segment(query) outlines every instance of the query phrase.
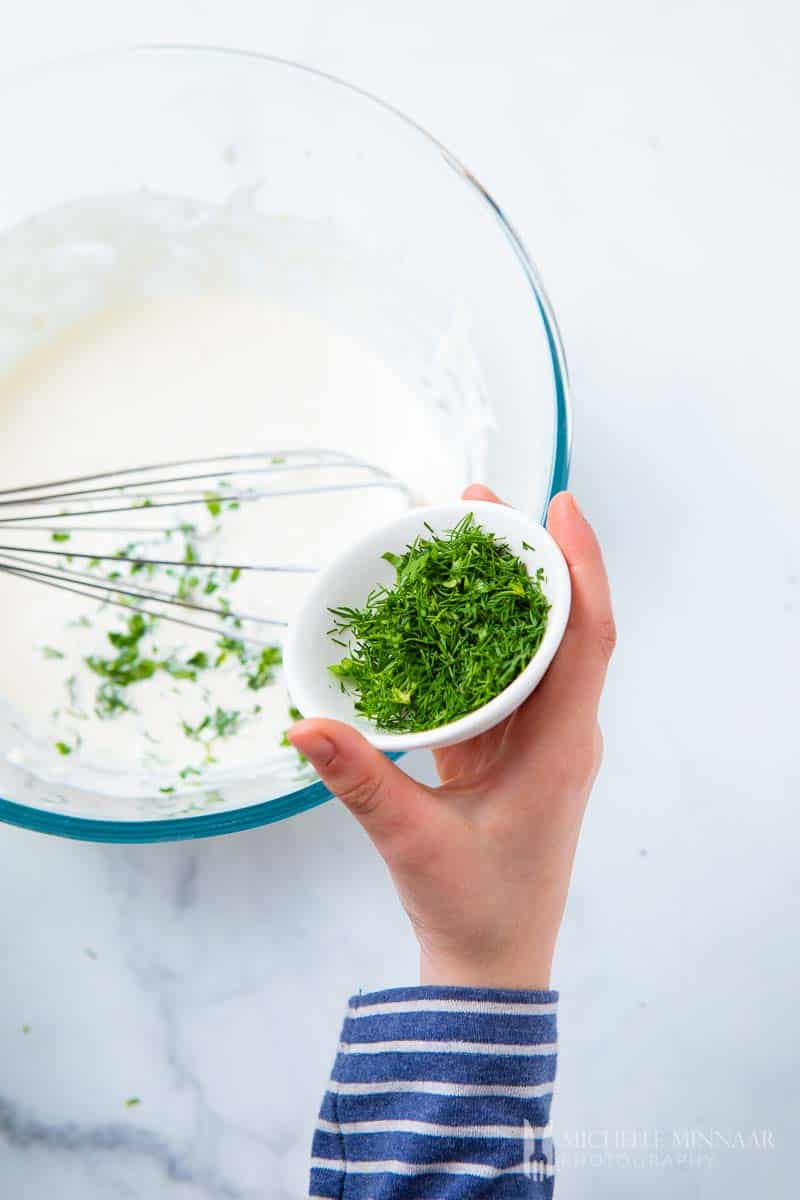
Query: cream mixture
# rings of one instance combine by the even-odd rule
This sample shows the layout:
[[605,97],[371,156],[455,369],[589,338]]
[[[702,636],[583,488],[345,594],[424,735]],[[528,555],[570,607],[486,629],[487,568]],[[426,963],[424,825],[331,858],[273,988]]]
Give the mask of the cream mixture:
[[[88,203],[40,218],[0,239],[0,270],[17,284],[0,315],[0,486],[6,488],[88,472],[200,456],[262,451],[275,465],[264,490],[321,487],[376,478],[362,469],[321,466],[282,452],[307,448],[346,451],[407,484],[415,502],[433,502],[457,494],[479,462],[489,418],[465,350],[459,379],[452,354],[453,332],[432,344],[428,361],[413,363],[387,353],[386,327],[360,328],[358,277],[341,254],[303,257],[310,231],[257,220],[235,209],[201,211],[167,199],[147,196]],[[163,669],[123,690],[125,706],[104,715],[96,702],[102,679],[86,662],[115,655],[107,634],[127,635],[131,613],[3,574],[0,578],[0,618],[3,630],[3,755],[45,778],[122,796],[161,793],[165,798],[260,774],[285,791],[306,776],[293,751],[280,744],[291,706],[278,667],[253,687],[255,642],[243,654],[220,652],[220,638],[245,638],[254,629],[221,624],[214,634],[183,629],[163,620],[150,623],[136,650],[158,661],[210,663],[189,679]],[[213,561],[321,565],[346,543],[406,507],[410,497],[399,488],[380,487],[198,506],[190,536],[176,530],[186,513],[159,514],[159,527],[174,527],[168,556],[190,551]],[[233,583],[228,575],[214,598],[238,610],[289,621],[311,576],[244,573]],[[48,547],[64,553],[93,544],[92,554],[112,554],[142,536],[146,543],[130,553],[153,554],[152,535],[125,532],[139,527],[129,514],[119,517],[119,533],[74,534],[52,546],[52,534],[5,524],[0,530],[3,545]],[[223,500],[243,487],[234,477],[205,484]],[[282,626],[256,629],[259,639],[280,646]],[[264,261],[256,279],[251,258],[258,252]],[[220,711],[233,720],[208,721]]]

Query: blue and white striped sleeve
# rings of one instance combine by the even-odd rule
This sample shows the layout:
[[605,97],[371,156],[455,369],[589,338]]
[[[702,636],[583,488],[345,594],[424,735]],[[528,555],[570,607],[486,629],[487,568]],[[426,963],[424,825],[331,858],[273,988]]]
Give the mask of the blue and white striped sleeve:
[[556,992],[436,987],[416,987],[355,996],[350,1002],[332,1075],[322,1106],[312,1148],[310,1197],[331,1200],[499,1200],[541,1200],[552,1197],[554,1168],[549,1116],[557,1057]]

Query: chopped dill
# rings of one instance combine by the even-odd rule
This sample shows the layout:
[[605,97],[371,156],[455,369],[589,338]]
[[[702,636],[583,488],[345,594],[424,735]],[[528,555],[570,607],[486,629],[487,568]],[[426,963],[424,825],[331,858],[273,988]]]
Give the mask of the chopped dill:
[[178,772],[179,776],[182,780],[186,780],[191,776],[198,776],[202,775],[202,769],[191,765],[187,765]]
[[[210,683],[214,670],[230,659],[232,671],[250,691],[258,691],[273,683],[282,658],[279,646],[257,647],[237,636],[244,624],[232,609],[227,592],[241,578],[241,568],[204,566],[201,551],[209,534],[218,534],[225,512],[239,507],[230,479],[222,479],[214,489],[202,494],[202,505],[213,521],[182,521],[159,532],[165,542],[173,541],[173,553],[169,562],[150,561],[152,540],[139,538],[101,556],[85,559],[87,569],[97,573],[97,578],[114,584],[128,577],[132,585],[147,578],[170,579],[168,595],[192,605],[212,596],[220,628],[214,649],[181,649],[154,635],[161,626],[157,615],[140,612],[140,599],[120,593],[115,603],[126,604],[129,610],[114,629],[104,632],[105,650],[95,645],[82,662],[95,677],[94,695],[83,710],[78,701],[78,682],[74,673],[64,682],[70,703],[53,715],[56,720],[63,714],[86,721],[93,715],[106,721],[139,711],[130,698],[133,685],[159,677],[177,695],[183,695],[180,683],[198,684],[206,715],[190,725],[175,714],[176,725],[203,747],[204,760],[196,766],[186,766],[178,775],[181,780],[200,775],[213,762],[212,745],[239,732],[241,726],[261,712],[260,704],[227,709],[216,704]],[[38,647],[44,659],[65,660],[72,656],[50,645]],[[53,744],[63,756],[80,750],[81,737]],[[94,624],[86,615],[67,623],[69,627],[90,629]],[[54,542],[68,542],[73,534],[67,529],[50,532]],[[139,730],[148,741],[158,743],[147,730]],[[135,506],[145,508],[153,503],[145,498]],[[167,796],[173,788],[161,789]],[[155,641],[162,642],[161,653]]]
[[[293,746],[288,737],[289,729],[284,730],[279,745],[294,749],[297,757],[299,766],[304,767],[308,762],[307,756]],[[288,715],[293,723],[303,719],[301,711],[294,705],[290,705],[288,709]]]
[[243,640],[224,635],[217,640],[217,647],[219,651],[215,661],[215,666],[220,666],[226,659],[231,654],[235,655],[241,663],[245,663],[247,659],[247,652]]
[[123,698],[118,687],[107,680],[99,686],[95,699],[95,714],[102,719],[109,719],[120,715],[124,712],[132,711],[131,706]]
[[[128,619],[126,632],[112,631],[107,634],[108,640],[117,651],[116,657],[107,658],[97,655],[90,655],[84,660],[90,669],[102,677],[114,689],[124,688],[153,676],[161,669],[175,679],[196,681],[198,672],[207,668],[209,664],[208,655],[198,650],[185,664],[173,656],[162,659],[141,654],[140,642],[153,628],[138,611]],[[118,693],[101,686],[96,709],[99,715],[109,715],[129,706],[118,703]]]
[[518,676],[538,650],[545,632],[550,605],[542,589],[543,569],[532,578],[524,564],[496,534],[481,528],[471,512],[442,537],[429,528],[430,537],[417,537],[401,556],[387,552],[382,557],[397,570],[394,586],[374,588],[362,608],[340,607],[329,610],[336,621],[329,635],[348,653],[329,668],[343,688],[357,695],[355,710],[384,731],[408,732],[432,729],[456,720],[493,699]]
[[275,674],[275,669],[282,664],[282,653],[279,647],[270,646],[262,649],[254,665],[253,670],[246,673],[248,687],[252,690],[259,690],[273,681]]

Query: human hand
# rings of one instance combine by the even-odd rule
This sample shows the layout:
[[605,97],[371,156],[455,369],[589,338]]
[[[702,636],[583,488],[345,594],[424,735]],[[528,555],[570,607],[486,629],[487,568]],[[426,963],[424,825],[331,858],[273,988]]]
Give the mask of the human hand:
[[[291,743],[307,756],[324,781],[363,825],[388,867],[420,945],[422,984],[531,989],[548,988],[552,957],[566,899],[574,854],[585,806],[603,754],[597,712],[615,634],[608,583],[597,539],[569,493],[560,493],[550,504],[547,527],[564,552],[572,580],[572,608],[563,641],[542,682],[526,702],[503,723],[475,738],[434,754],[441,785],[435,789],[412,780],[347,724],[319,719],[300,721],[288,732]],[[498,501],[496,496],[481,485],[471,485],[463,498]]]

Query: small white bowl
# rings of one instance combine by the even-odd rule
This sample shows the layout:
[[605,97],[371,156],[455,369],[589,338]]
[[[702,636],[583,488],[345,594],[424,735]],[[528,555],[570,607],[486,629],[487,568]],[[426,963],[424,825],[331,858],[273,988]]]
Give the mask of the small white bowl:
[[[373,745],[384,751],[400,752],[451,745],[483,733],[510,715],[532,692],[546,672],[562,639],[570,610],[571,590],[569,571],[560,548],[548,532],[524,514],[503,504],[471,500],[413,509],[361,539],[321,571],[289,631],[284,650],[284,669],[293,704],[308,718],[321,717],[343,721],[358,729]],[[329,608],[343,606],[362,607],[370,591],[379,584],[393,586],[397,572],[381,556],[387,551],[400,555],[418,535],[427,536],[426,523],[439,535],[452,528],[470,511],[479,525],[501,537],[534,575],[540,566],[544,569],[543,589],[551,605],[544,640],[526,668],[493,700],[454,722],[430,730],[402,734],[382,732],[354,711],[356,697],[343,690],[327,668],[344,653],[327,635],[333,623]],[[523,541],[534,547],[533,551],[524,548]]]

